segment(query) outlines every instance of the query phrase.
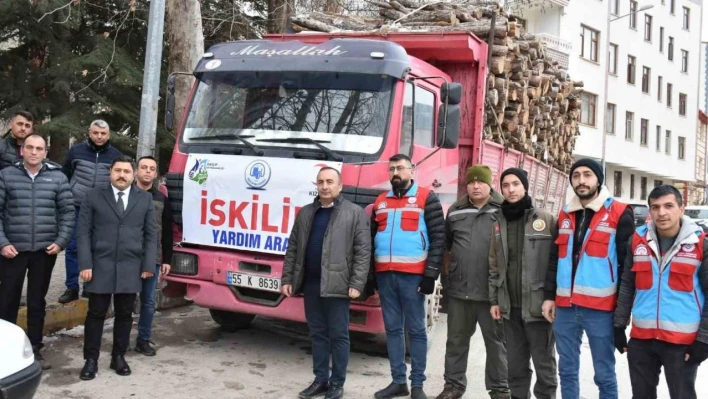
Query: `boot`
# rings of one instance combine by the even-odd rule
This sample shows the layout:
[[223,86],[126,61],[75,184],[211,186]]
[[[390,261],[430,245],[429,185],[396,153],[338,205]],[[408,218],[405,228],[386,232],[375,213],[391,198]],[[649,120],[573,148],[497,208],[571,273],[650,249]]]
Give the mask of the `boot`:
[[455,389],[452,385],[448,384],[445,384],[444,390],[438,395],[436,399],[459,399],[464,395],[464,391],[457,389]]
[[411,399],[428,399],[428,398],[424,391],[422,387],[412,387],[411,390]]
[[33,351],[35,359],[35,360],[39,362],[42,370],[47,370],[52,368],[50,367],[52,367],[50,363],[44,359],[40,352],[40,348],[36,347],[33,347]]
[[324,395],[328,392],[329,384],[325,382],[320,382],[314,381],[309,387],[299,393],[298,396],[301,399],[308,399],[313,398]]
[[115,370],[116,374],[123,376],[127,376],[131,374],[131,370],[127,363],[122,355],[116,355],[112,357],[110,365],[111,369]]
[[407,384],[401,384],[391,383],[390,385],[374,394],[375,399],[389,399],[397,397],[404,397],[410,395]]
[[149,341],[146,341],[138,340],[135,347],[135,351],[142,354],[146,356],[155,356],[156,354],[156,350],[151,346]]
[[326,399],[342,399],[343,397],[343,386],[339,384],[331,383],[328,388],[325,398]]
[[98,370],[97,361],[96,359],[86,359],[85,364],[80,373],[80,380],[91,380],[95,378]]
[[58,302],[62,304],[66,304],[75,301],[79,299],[79,293],[78,289],[75,289],[69,288],[59,297]]
[[489,394],[491,399],[512,399],[511,396],[511,392],[509,391],[495,390],[497,391],[490,391]]

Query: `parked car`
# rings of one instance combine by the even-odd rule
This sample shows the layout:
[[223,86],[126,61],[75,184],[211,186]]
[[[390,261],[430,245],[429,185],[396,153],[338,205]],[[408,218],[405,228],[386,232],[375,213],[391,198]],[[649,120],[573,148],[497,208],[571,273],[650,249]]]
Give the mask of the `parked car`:
[[35,360],[31,343],[22,329],[16,325],[0,320],[0,363],[0,399],[32,399],[40,383],[42,371],[39,362]]
[[643,201],[639,202],[640,201],[630,201],[629,204],[632,208],[634,212],[634,219],[635,227],[639,227],[645,224],[649,220],[650,220],[648,207],[647,202]]
[[697,221],[701,221],[708,222],[708,206],[687,206],[685,211],[685,215]]

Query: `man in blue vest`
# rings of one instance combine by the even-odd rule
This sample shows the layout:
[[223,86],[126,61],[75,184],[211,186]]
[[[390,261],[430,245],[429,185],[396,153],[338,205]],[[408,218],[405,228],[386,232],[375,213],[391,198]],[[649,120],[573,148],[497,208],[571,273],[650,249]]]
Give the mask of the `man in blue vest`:
[[[443,212],[439,199],[435,193],[418,185],[412,178],[413,166],[409,157],[402,153],[390,158],[388,167],[392,190],[379,196],[375,202],[372,214],[372,230],[376,278],[386,328],[388,353],[393,381],[390,385],[374,394],[376,399],[386,399],[411,395],[411,399],[427,399],[423,389],[427,357],[427,339],[425,305],[425,296],[434,293],[436,281],[440,273],[445,242],[445,229]],[[410,376],[412,388],[410,392],[406,381],[405,345],[404,326],[410,342],[411,371]]]
[[553,326],[559,358],[559,374],[563,399],[580,399],[579,380],[580,354],[583,332],[588,336],[595,374],[594,380],[599,389],[601,399],[617,399],[618,393],[615,365],[613,329],[613,315],[616,305],[618,282],[621,277],[628,241],[634,230],[634,219],[631,207],[613,199],[606,188],[602,186],[604,175],[601,165],[592,159],[580,159],[570,169],[570,179],[575,195],[561,211],[558,219],[557,262],[553,262],[555,254],[551,256],[545,283],[546,299],[543,306],[543,315]]
[[[615,346],[620,353],[627,353],[633,394],[635,398],[656,398],[662,365],[671,399],[696,399],[695,383],[698,365],[708,357],[708,311],[704,306],[708,290],[708,241],[702,229],[684,214],[684,208],[680,192],[674,186],[662,185],[653,189],[648,200],[652,222],[637,229],[631,240],[624,265],[626,270],[622,277],[617,307],[614,318],[615,334]],[[625,331],[632,313],[631,340],[627,343]]]

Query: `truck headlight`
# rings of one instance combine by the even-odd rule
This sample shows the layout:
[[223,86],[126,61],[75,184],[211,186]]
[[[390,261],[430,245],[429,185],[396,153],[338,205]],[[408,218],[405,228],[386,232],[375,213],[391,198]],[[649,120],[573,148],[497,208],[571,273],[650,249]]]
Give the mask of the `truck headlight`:
[[182,252],[174,252],[172,257],[171,274],[185,275],[190,276],[194,276],[198,274],[198,257],[193,254]]

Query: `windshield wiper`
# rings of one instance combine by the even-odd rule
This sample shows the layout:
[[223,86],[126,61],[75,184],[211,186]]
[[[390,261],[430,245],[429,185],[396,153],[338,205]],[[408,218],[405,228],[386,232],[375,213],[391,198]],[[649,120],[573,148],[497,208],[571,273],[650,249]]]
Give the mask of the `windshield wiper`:
[[201,140],[218,139],[222,139],[226,140],[231,139],[235,139],[239,141],[254,152],[258,156],[264,156],[264,151],[260,149],[245,139],[252,138],[256,137],[252,135],[243,135],[231,134],[227,133],[225,134],[219,134],[203,136],[199,136],[190,138],[190,140],[197,141]]
[[301,137],[293,137],[289,138],[281,138],[259,139],[255,140],[261,142],[282,143],[305,144],[311,144],[316,146],[334,160],[339,162],[343,161],[343,157],[322,144],[320,143],[330,143],[330,141],[320,141],[309,138]]

